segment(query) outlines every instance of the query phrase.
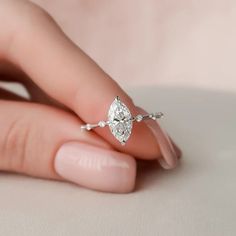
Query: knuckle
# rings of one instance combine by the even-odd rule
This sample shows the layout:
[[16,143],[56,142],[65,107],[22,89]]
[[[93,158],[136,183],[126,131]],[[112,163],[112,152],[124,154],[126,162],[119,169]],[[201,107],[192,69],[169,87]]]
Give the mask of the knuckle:
[[53,20],[53,19],[49,13],[39,6],[31,2],[28,2],[24,4],[23,5],[18,11],[18,17],[23,29],[27,30],[31,30],[40,28],[40,26],[45,27],[45,23],[47,24],[54,21]]
[[[3,29],[2,34],[0,31],[0,43],[5,46],[1,46],[4,53],[8,54],[12,51],[17,50],[18,45],[22,46],[25,42],[29,41],[27,39],[38,33],[42,28],[42,30],[48,25],[52,24],[54,21],[52,17],[41,7],[29,1],[21,0],[22,1],[10,0],[7,4],[2,6],[3,10],[5,9],[5,13],[0,11],[0,26]],[[1,2],[0,4],[0,9],[1,11]]]
[[22,19],[22,22],[29,26],[35,27],[36,22],[38,24],[42,23],[46,21],[52,21],[52,17],[49,14],[49,13],[44,10],[44,9],[37,5],[36,4],[27,2],[28,3],[25,3],[23,8],[19,15],[20,19]]
[[3,169],[19,172],[24,172],[25,166],[25,162],[27,153],[29,137],[30,128],[26,119],[18,119],[13,121],[6,132],[1,152],[3,154],[3,158],[2,163]]
[[[50,18],[49,14],[41,7],[30,1],[26,0],[5,0],[7,1],[0,2],[1,8],[1,13],[6,17],[12,22],[12,24],[18,23],[19,21],[24,22],[22,21],[33,19],[31,20],[38,19],[39,19],[43,17],[47,17]],[[6,14],[3,13],[5,12]]]

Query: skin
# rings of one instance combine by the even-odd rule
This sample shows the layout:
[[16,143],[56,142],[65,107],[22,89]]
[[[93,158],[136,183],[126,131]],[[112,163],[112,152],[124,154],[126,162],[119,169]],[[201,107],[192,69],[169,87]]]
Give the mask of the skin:
[[[128,192],[133,191],[135,185],[136,165],[136,159],[149,160],[162,159],[159,145],[155,136],[144,122],[135,125],[131,138],[125,146],[121,146],[114,138],[108,129],[98,129],[88,132],[80,132],[80,125],[87,123],[93,123],[106,118],[107,110],[114,98],[118,95],[135,116],[139,111],[127,93],[78,47],[70,41],[50,16],[42,9],[30,2],[21,0],[1,0],[0,5],[0,80],[7,81],[18,81],[26,87],[31,98],[27,100],[3,89],[0,90],[0,170],[19,173],[42,178],[71,181],[80,184],[77,179],[59,174],[60,170],[55,163],[55,159],[63,145],[67,143],[72,147],[82,144],[88,144],[99,149],[89,148],[95,152],[100,152],[101,158],[108,153],[117,156],[117,160],[125,162],[129,167],[125,176],[125,185],[108,184],[109,179],[114,177],[114,171],[104,169],[103,172],[108,180],[96,181],[96,173],[82,169],[85,171],[81,185],[85,187],[107,192]],[[117,171],[115,179],[122,172]],[[175,147],[179,156],[179,150]]]

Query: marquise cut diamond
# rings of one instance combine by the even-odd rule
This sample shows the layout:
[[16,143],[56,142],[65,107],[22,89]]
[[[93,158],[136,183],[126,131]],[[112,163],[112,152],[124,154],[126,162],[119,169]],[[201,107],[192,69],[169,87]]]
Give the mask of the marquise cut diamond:
[[111,131],[114,136],[120,143],[125,144],[126,142],[129,138],[131,134],[132,126],[132,116],[128,108],[125,104],[120,101],[119,97],[116,97],[112,104],[111,105],[108,114],[109,126]]

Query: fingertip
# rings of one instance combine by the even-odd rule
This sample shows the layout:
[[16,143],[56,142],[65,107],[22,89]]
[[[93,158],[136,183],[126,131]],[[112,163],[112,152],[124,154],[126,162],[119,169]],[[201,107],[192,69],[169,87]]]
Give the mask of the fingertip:
[[[133,156],[139,159],[150,160],[157,159],[160,155],[160,150],[155,137],[150,129],[145,122],[138,123],[133,121],[131,134],[125,145],[123,147],[120,143],[113,135],[107,127],[103,129],[96,129],[95,131],[111,144],[115,149]],[[115,96],[110,96],[109,98],[103,101],[106,106],[98,106],[99,111],[94,113],[95,115],[90,117],[92,119],[91,123],[97,123],[98,120],[106,119],[107,114],[111,105],[114,100]],[[130,112],[133,117],[141,113],[139,110],[134,104],[131,98],[127,95],[123,96],[119,94],[120,99],[122,103],[126,105]],[[87,106],[87,108],[91,107],[92,106]],[[89,101],[94,102],[95,101]]]
[[176,143],[170,138],[171,141],[176,153],[178,159],[180,159],[182,157],[183,153],[182,151]]
[[[171,169],[175,168],[178,164],[179,156],[180,158],[181,153],[180,149],[175,145],[167,133],[160,125],[157,121],[148,120],[145,122],[150,130],[153,134],[156,140],[156,145],[158,145],[160,149],[160,154],[157,158],[161,166],[165,169]],[[137,108],[146,115],[148,113],[147,112],[141,108]]]

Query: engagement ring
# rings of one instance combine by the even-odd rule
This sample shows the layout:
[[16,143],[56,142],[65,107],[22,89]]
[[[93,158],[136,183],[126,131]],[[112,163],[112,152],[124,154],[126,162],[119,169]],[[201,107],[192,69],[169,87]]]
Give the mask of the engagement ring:
[[86,124],[81,126],[82,131],[83,130],[87,130],[88,131],[95,128],[100,127],[102,128],[108,125],[111,131],[111,132],[118,141],[123,145],[125,145],[131,134],[133,125],[133,122],[140,122],[144,120],[151,119],[155,120],[161,118],[164,114],[161,112],[152,113],[144,115],[140,114],[133,116],[127,106],[122,102],[118,96],[114,99],[114,100],[110,106],[108,113],[108,120],[106,121],[100,121],[96,124]]

